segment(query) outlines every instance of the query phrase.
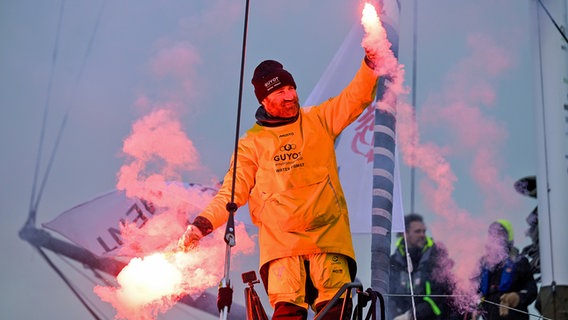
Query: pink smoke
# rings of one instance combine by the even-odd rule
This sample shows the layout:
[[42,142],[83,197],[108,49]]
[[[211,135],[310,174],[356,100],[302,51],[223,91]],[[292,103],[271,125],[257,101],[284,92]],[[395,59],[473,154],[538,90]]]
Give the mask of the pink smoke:
[[[141,223],[125,223],[120,226],[122,242],[118,255],[132,259],[117,277],[117,285],[112,287],[96,286],[94,291],[103,300],[113,305],[117,312],[116,319],[153,319],[170,308],[185,295],[199,295],[208,288],[216,286],[223,277],[226,245],[223,239],[224,235],[223,227],[201,240],[198,248],[186,253],[177,251],[177,241],[184,231],[188,221],[193,219],[208,203],[216,192],[216,188],[198,187],[180,181],[181,173],[200,170],[199,155],[192,142],[185,134],[179,122],[172,111],[160,109],[145,116],[134,123],[131,135],[124,140],[123,151],[126,157],[126,163],[119,169],[117,188],[125,191],[127,196],[142,199],[148,210],[154,216]],[[236,222],[236,235],[239,239],[239,245],[232,251],[233,255],[253,253],[255,243],[246,232],[244,223]]]
[[[479,261],[486,245],[480,234],[486,234],[487,220],[492,221],[495,213],[514,207],[518,200],[511,196],[512,178],[501,176],[502,166],[499,152],[508,136],[503,126],[483,113],[483,108],[492,107],[495,101],[496,93],[490,81],[499,76],[511,66],[511,57],[495,43],[480,36],[473,36],[468,40],[472,55],[458,64],[456,70],[449,75],[447,90],[441,101],[432,102],[421,108],[418,121],[413,107],[403,99],[408,90],[403,86],[404,69],[391,54],[380,54],[386,83],[386,93],[377,108],[396,111],[398,144],[404,163],[422,171],[426,177],[419,183],[419,189],[429,209],[438,216],[432,227],[434,237],[447,246],[449,257],[440,261],[442,273],[435,275],[442,279],[451,279],[455,286],[455,304],[463,310],[478,303],[477,282],[472,280],[479,269]],[[475,218],[454,200],[455,185],[458,180],[447,157],[459,157],[469,160],[471,175],[483,195],[484,215]],[[450,141],[444,146],[421,142],[418,123],[443,131]],[[376,36],[367,36],[362,44],[380,46],[379,53],[391,49],[384,33],[365,28],[366,32],[374,32]],[[500,254],[490,251],[489,255],[497,260]]]
[[[421,189],[426,195],[430,207],[436,214],[441,216],[445,227],[443,231],[444,239],[460,239],[448,249],[449,255],[440,258],[437,271],[433,276],[439,280],[454,284],[454,292],[459,295],[455,299],[456,306],[463,309],[476,304],[478,298],[476,294],[477,288],[470,279],[477,265],[476,261],[476,254],[479,244],[475,241],[470,241],[464,244],[462,239],[475,239],[474,231],[481,227],[481,223],[475,221],[470,217],[468,212],[460,208],[453,198],[454,186],[457,179],[452,170],[451,165],[445,158],[448,150],[429,143],[421,144],[413,107],[404,101],[403,96],[408,93],[408,89],[404,87],[404,68],[397,60],[391,50],[391,45],[386,36],[386,32],[380,22],[369,23],[369,17],[376,17],[366,12],[367,18],[362,20],[366,33],[362,45],[378,48],[376,62],[382,66],[379,70],[379,74],[385,77],[385,91],[376,108],[395,113],[397,121],[398,144],[404,160],[407,165],[421,169],[428,178],[421,183]],[[457,257],[455,249],[457,244],[461,250],[466,249],[469,255]],[[445,249],[445,245],[441,241],[440,246]]]
[[471,48],[471,55],[459,63],[453,72],[448,75],[447,84],[442,97],[430,99],[428,103],[421,107],[420,122],[429,127],[445,128],[445,135],[452,138],[448,147],[451,151],[450,155],[462,158],[466,161],[472,159],[470,163],[471,178],[477,183],[479,189],[483,194],[484,207],[488,211],[499,212],[513,208],[518,204],[518,197],[514,197],[511,191],[514,180],[509,177],[500,177],[503,166],[500,152],[507,140],[508,136],[503,124],[488,116],[483,109],[494,108],[496,93],[492,82],[512,66],[512,58],[500,47],[495,43],[478,35],[474,35],[467,40]]
[[171,89],[162,93],[168,100],[174,102],[183,106],[185,102],[191,101],[196,95],[199,89],[196,85],[197,84],[195,71],[197,65],[201,62],[201,58],[196,49],[189,42],[176,42],[160,48],[150,63],[150,67],[153,74],[162,82],[170,83]]

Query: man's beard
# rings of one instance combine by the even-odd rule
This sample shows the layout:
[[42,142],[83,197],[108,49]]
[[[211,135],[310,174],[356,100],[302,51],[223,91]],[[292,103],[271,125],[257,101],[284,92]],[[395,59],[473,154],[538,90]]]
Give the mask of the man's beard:
[[287,118],[295,116],[298,113],[299,109],[299,104],[297,99],[296,99],[292,101],[285,101],[281,103],[281,117]]

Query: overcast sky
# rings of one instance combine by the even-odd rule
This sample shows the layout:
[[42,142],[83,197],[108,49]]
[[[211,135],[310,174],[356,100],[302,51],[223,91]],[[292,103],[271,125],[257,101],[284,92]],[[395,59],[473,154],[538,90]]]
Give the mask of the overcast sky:
[[[114,188],[118,169],[124,162],[121,152],[122,142],[130,133],[133,122],[147,114],[156,106],[166,106],[176,111],[187,135],[196,146],[205,169],[184,178],[205,184],[213,177],[221,178],[226,170],[233,147],[236,126],[245,1],[130,1],[55,1],[7,0],[0,3],[0,145],[1,176],[0,205],[3,221],[0,225],[0,244],[3,256],[0,263],[1,311],[3,317],[17,319],[84,319],[90,316],[62,281],[32,247],[17,236],[27,217],[35,180],[36,196],[41,195],[37,215],[37,225],[49,221],[65,210]],[[416,103],[422,142],[437,145],[450,163],[457,178],[452,195],[460,208],[488,223],[497,218],[510,218],[516,229],[515,243],[521,247],[530,243],[523,233],[528,227],[524,219],[536,205],[536,200],[517,194],[512,187],[515,180],[536,173],[532,70],[533,64],[528,34],[530,22],[529,0],[487,0],[469,1],[419,1],[417,20]],[[305,100],[351,28],[360,18],[360,1],[328,0],[324,1],[251,1],[242,104],[241,133],[253,123],[257,104],[250,81],[254,67],[264,59],[277,59],[294,75],[300,99]],[[438,105],[470,103],[479,111],[482,122],[477,131],[486,142],[492,164],[498,169],[493,177],[503,189],[503,203],[496,203],[477,182],[471,155],[476,153],[458,132],[463,123],[457,120],[473,114],[438,114]],[[411,87],[413,59],[413,1],[401,1],[399,58],[406,70],[406,84]],[[425,215],[436,239],[444,241],[443,220],[434,210],[427,195],[428,182],[418,170],[416,193],[415,209]],[[410,171],[404,164],[401,169],[404,206],[410,207]],[[44,188],[41,187],[65,114],[67,118]],[[41,154],[37,182],[34,178],[40,149]],[[69,271],[73,278],[80,278],[74,270]]]

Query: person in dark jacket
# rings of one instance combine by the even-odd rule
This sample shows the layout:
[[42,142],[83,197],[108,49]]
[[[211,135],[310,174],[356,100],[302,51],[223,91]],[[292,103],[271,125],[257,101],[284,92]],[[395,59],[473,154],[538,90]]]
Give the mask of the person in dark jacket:
[[[453,285],[446,272],[451,269],[453,262],[448,256],[446,251],[442,244],[436,244],[431,237],[426,236],[426,227],[421,215],[413,213],[405,216],[405,237],[400,237],[396,243],[396,248],[390,259],[390,273],[388,307],[388,319],[401,320],[409,320],[414,319],[414,307],[416,312],[416,318],[420,320],[446,320],[454,318],[450,297]],[[409,276],[408,260],[412,261]],[[414,306],[411,297],[414,293]],[[412,282],[412,293],[410,286]]]
[[489,226],[486,253],[482,258],[480,264],[480,273],[478,277],[481,300],[479,314],[486,320],[529,320],[528,306],[535,301],[537,294],[537,287],[530,264],[527,258],[518,254],[518,249],[513,245],[514,235],[512,226],[509,221],[502,219],[494,222]]

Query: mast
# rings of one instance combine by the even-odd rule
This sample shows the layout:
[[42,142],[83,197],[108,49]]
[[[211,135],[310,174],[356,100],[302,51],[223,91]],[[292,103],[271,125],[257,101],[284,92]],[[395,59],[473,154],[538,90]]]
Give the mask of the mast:
[[539,232],[541,287],[537,301],[541,306],[540,310],[543,315],[555,319],[567,319],[567,305],[561,305],[568,295],[568,274],[565,269],[568,264],[568,252],[565,247],[568,242],[568,233],[564,230],[568,222],[568,199],[566,195],[568,188],[568,60],[566,31],[567,21],[567,0],[533,0],[531,9],[533,24],[531,38],[535,64],[535,114],[537,134],[537,181]]
[[[382,294],[388,293],[389,281],[391,234],[394,192],[396,131],[395,106],[382,106],[375,109],[373,155],[372,211],[371,248],[371,285],[372,289]],[[381,1],[380,7],[383,9],[380,14],[380,18],[387,33],[387,37],[392,45],[391,49],[396,57],[398,56],[398,26],[399,6],[395,1]],[[380,101],[385,91],[384,78],[380,78],[377,92],[377,101]]]

